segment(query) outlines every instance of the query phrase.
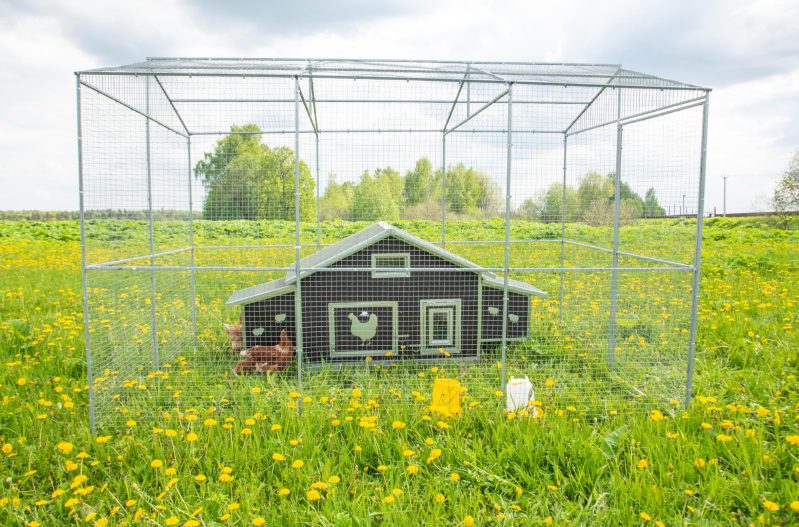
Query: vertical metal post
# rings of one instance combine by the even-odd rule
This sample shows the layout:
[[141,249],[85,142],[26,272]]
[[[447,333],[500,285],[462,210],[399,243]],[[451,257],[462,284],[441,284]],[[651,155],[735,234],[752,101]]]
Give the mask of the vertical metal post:
[[471,85],[469,77],[470,77],[470,73],[471,67],[470,63],[467,63],[466,80],[466,114],[467,118],[471,116],[471,106],[470,85]]
[[724,184],[723,191],[723,217],[726,217],[726,204],[727,184],[726,185],[728,176],[724,175],[725,176],[722,176]]
[[617,133],[616,156],[616,166],[614,184],[613,239],[613,246],[611,276],[610,309],[608,328],[609,332],[608,339],[608,347],[606,359],[607,366],[611,369],[615,367],[616,324],[619,256],[619,234],[620,212],[620,198],[623,128],[620,121],[621,111],[621,88],[617,86],[618,93],[617,112]]
[[446,211],[446,132],[442,136],[442,167],[441,190],[441,245],[443,249],[445,247],[446,225],[446,217],[445,219]]
[[192,173],[191,148],[191,136],[187,136],[188,180],[188,195],[189,217],[189,231],[190,259],[191,309],[193,336],[193,347],[196,352],[197,346],[197,309],[195,263],[195,254],[193,216],[193,196]]
[[501,390],[506,397],[506,374],[507,344],[507,332],[509,308],[509,270],[510,248],[510,218],[511,196],[512,129],[512,97],[513,83],[509,83],[507,97],[508,101],[507,106],[507,117],[506,178],[505,215],[505,232],[504,255],[503,286],[503,311],[501,343]]
[[[302,374],[303,370],[303,334],[302,311],[301,282],[301,272],[300,203],[300,173],[299,138],[299,77],[295,75],[294,114],[295,136],[294,140],[295,160],[295,191],[294,195],[295,205],[295,291],[294,295],[295,311],[295,335],[297,355],[297,373],[298,391],[302,394],[303,384]],[[302,412],[302,399],[300,398],[298,403],[299,411]]]
[[76,75],[77,128],[78,158],[79,193],[79,208],[81,252],[82,293],[83,309],[83,325],[87,365],[87,374],[89,405],[89,423],[92,434],[96,432],[95,411],[95,401],[93,367],[93,359],[91,349],[91,341],[89,327],[88,288],[86,244],[85,221],[84,189],[82,144],[82,130],[80,76]]
[[563,324],[563,308],[565,280],[565,234],[566,212],[566,196],[567,174],[567,141],[568,137],[564,132],[563,145],[563,164],[562,185],[561,218],[561,248],[560,267],[561,265],[560,278],[559,309],[559,323]]
[[695,247],[692,288],[691,321],[689,331],[686,383],[685,406],[689,406],[692,393],[696,337],[698,321],[698,304],[699,300],[702,240],[703,232],[704,203],[705,191],[707,144],[709,97],[707,93],[703,106],[701,155],[700,160],[700,176],[698,194],[696,221]]
[[316,178],[316,206],[317,238],[317,249],[321,248],[321,223],[320,200],[320,177],[319,154],[319,135],[317,131],[315,135],[315,156]]
[[153,215],[153,202],[151,156],[150,123],[150,85],[151,77],[147,75],[145,87],[146,91],[145,104],[146,165],[147,192],[149,235],[150,264],[151,300],[151,332],[153,351],[153,368],[156,370],[160,369],[159,346],[157,331],[157,314],[156,310],[157,300],[157,294],[155,272],[153,268],[155,264],[154,222]]

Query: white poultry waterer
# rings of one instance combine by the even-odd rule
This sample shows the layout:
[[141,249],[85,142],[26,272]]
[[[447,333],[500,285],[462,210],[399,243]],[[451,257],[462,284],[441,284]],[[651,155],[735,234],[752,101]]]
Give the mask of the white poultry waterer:
[[511,378],[506,385],[506,408],[508,412],[514,412],[526,408],[534,398],[534,391],[533,386],[526,375],[525,378]]

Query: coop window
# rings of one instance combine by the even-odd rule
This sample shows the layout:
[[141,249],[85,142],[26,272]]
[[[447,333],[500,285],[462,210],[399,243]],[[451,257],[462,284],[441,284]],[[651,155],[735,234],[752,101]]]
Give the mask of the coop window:
[[437,354],[443,351],[449,353],[460,353],[461,321],[461,299],[431,299],[421,301],[420,328],[421,354]]
[[410,255],[407,253],[373,253],[371,258],[372,268],[372,278],[404,278],[410,276]]
[[432,346],[448,346],[452,345],[454,309],[450,308],[438,308],[429,310],[429,325],[428,329],[429,343]]

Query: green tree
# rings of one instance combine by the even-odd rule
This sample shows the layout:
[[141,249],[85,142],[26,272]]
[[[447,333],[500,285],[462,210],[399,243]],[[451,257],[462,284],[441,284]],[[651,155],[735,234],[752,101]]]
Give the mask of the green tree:
[[[562,205],[564,202],[563,183],[555,183],[550,186],[539,200],[538,205],[538,219],[547,222],[556,222],[561,221],[562,215]],[[579,207],[579,197],[577,191],[572,187],[567,184],[565,195],[565,215],[567,220],[572,219],[576,216],[582,217]]]
[[[287,147],[277,147],[273,149],[261,142],[262,136],[257,125],[249,124],[241,126],[231,126],[231,132],[248,132],[227,135],[218,141],[212,153],[206,153],[203,159],[196,164],[195,175],[201,179],[207,192],[203,205],[203,216],[208,219],[278,219],[289,220],[294,218],[295,168],[295,152]],[[300,160],[300,191],[301,219],[306,220],[314,218],[316,212],[315,185],[308,166]]]
[[787,228],[790,216],[799,212],[799,149],[794,154],[785,173],[777,184],[775,188],[772,200],[772,204],[782,223],[784,228]]
[[400,210],[398,201],[401,193],[392,194],[396,189],[392,187],[395,182],[390,175],[382,174],[375,178],[365,170],[360,181],[354,189],[352,209],[352,220],[391,220],[399,218]]
[[447,208],[454,212],[463,214],[472,212],[495,212],[499,205],[497,186],[488,176],[470,167],[466,167],[461,163],[447,169],[445,183]]
[[324,194],[320,200],[320,217],[325,220],[341,218],[351,218],[355,189],[355,185],[351,182],[337,183],[335,174],[331,174]]
[[411,206],[417,205],[429,200],[431,191],[433,190],[434,180],[432,165],[427,157],[423,157],[416,161],[415,168],[407,172],[404,180],[403,195],[404,205]]
[[656,196],[654,188],[651,188],[647,190],[644,200],[642,216],[646,218],[660,217],[665,216],[665,210],[659,203]]

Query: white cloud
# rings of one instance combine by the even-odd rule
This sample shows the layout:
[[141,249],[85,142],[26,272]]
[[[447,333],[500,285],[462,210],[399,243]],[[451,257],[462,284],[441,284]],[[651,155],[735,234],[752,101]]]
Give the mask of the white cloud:
[[214,5],[148,1],[109,4],[97,1],[51,2],[10,3],[0,8],[0,78],[4,88],[4,103],[0,110],[0,130],[5,162],[0,169],[0,208],[74,209],[77,205],[74,70],[138,61],[149,55],[184,56],[327,56],[621,62],[627,67],[716,88],[712,96],[706,209],[721,205],[721,173],[730,174],[728,210],[751,209],[753,194],[767,195],[799,141],[799,124],[790,117],[799,114],[799,41],[794,34],[799,22],[799,4],[790,0],[720,2],[599,2],[455,1],[405,6],[397,2],[385,9],[359,10],[356,0],[339,12],[326,12],[305,28],[302,16],[315,6],[295,1],[299,8],[266,8],[258,1],[229,14]]

